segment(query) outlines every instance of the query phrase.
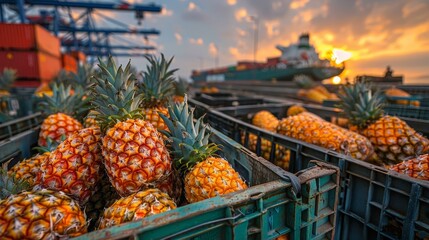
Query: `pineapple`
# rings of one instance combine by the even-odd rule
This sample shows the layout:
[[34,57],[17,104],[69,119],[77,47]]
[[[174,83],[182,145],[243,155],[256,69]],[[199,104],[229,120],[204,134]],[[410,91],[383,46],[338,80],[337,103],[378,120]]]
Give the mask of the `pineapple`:
[[264,110],[258,112],[253,116],[252,120],[252,124],[261,128],[266,129],[270,131],[275,131],[278,125],[279,121],[271,112]]
[[53,86],[53,96],[51,97],[44,95],[41,101],[40,106],[47,114],[51,114],[42,122],[38,143],[41,146],[46,146],[48,137],[52,138],[55,141],[59,141],[62,135],[68,136],[78,130],[82,129],[82,124],[75,118],[73,116],[79,117],[82,115],[86,115],[88,101],[83,101],[79,94],[71,95],[71,90],[70,86],[66,87],[62,85],[57,86],[55,83]]
[[[47,147],[42,147],[32,148],[39,150],[40,154],[38,154],[28,159],[24,159],[15,165],[8,171],[9,175],[14,174],[17,179],[21,179],[26,181],[33,187],[36,183],[36,179],[40,170],[41,165],[48,160],[51,151],[55,150],[59,143],[51,140],[53,139],[48,138],[47,143]],[[65,139],[61,139],[62,142]]]
[[293,105],[289,107],[287,111],[287,116],[294,116],[299,114],[303,112],[308,112],[303,106],[299,105]]
[[5,199],[0,201],[0,239],[55,239],[60,236],[64,238],[81,236],[87,232],[85,213],[80,209],[78,204],[62,192],[55,192],[51,190],[42,189],[38,191],[27,191],[12,195]]
[[175,202],[165,193],[157,189],[148,189],[132,194],[130,196],[121,198],[117,200],[109,207],[104,211],[103,216],[100,221],[99,229],[103,229],[106,228],[123,223],[141,219],[145,217],[171,210],[176,208]]
[[[3,163],[0,169],[0,201],[14,194],[21,193],[19,192],[30,190],[31,186],[27,181],[21,178],[18,178],[14,173],[10,173],[7,171],[7,167],[8,163]],[[1,224],[0,225],[0,230],[1,228]],[[1,216],[1,211],[0,214]],[[1,219],[0,222],[1,223]]]
[[[270,131],[275,132],[278,125],[279,121],[271,112],[264,110],[258,112],[253,116],[252,120],[252,124],[256,126]],[[274,164],[283,168],[287,170],[289,166],[290,155],[290,151],[280,146],[276,146],[276,150]],[[261,138],[261,156],[268,160],[270,159],[271,149],[272,145],[271,141]],[[249,150],[256,152],[257,144],[257,136],[253,134],[249,134]]]
[[34,95],[34,96],[38,98],[42,98],[45,95],[52,97],[53,96],[53,92],[49,85],[45,82],[44,82],[35,90]]
[[[142,100],[141,95],[136,95],[135,81],[132,79],[129,71],[130,63],[123,69],[121,65],[118,69],[111,56],[106,64],[100,60],[99,68],[104,72],[100,76],[95,78],[95,84],[92,93],[94,99],[92,103],[95,107],[98,114],[96,120],[99,122],[102,133],[102,153],[104,160],[104,164],[111,183],[122,197],[138,192],[145,188],[154,187],[166,180],[172,170],[172,163],[168,152],[161,135],[153,125],[148,121],[142,120],[141,110],[139,106]],[[162,69],[152,69],[157,71]]]
[[189,109],[186,98],[183,103],[177,103],[169,109],[170,119],[167,116],[160,114],[171,132],[162,131],[171,141],[171,146],[173,150],[175,166],[184,177],[185,198],[190,203],[196,202],[213,197],[233,192],[247,188],[247,186],[240,176],[225,159],[219,157],[214,154],[218,149],[217,145],[213,143],[209,144],[208,141],[210,135],[206,133],[207,128],[202,121],[202,118],[198,119],[195,124],[193,121],[193,112]]
[[178,69],[169,70],[169,68],[173,58],[167,61],[161,53],[161,60],[154,57],[148,57],[149,64],[143,75],[143,82],[138,92],[143,95],[143,100],[141,106],[143,110],[143,114],[146,121],[150,122],[156,129],[163,130],[168,130],[162,119],[159,116],[159,112],[165,115],[169,115],[166,106],[169,100],[173,97],[174,91],[174,84],[173,86],[174,79],[173,75]]
[[183,102],[185,94],[188,92],[189,88],[189,84],[186,79],[179,77],[179,80],[175,82],[174,81],[175,90],[175,94],[173,97],[173,101],[177,103]]
[[335,125],[305,112],[304,112],[297,115],[288,117],[281,120],[277,129],[277,133],[281,134],[307,142],[345,154],[361,160],[368,160],[374,151],[372,146],[368,139],[358,134]]
[[358,132],[369,139],[373,145],[378,156],[386,164],[396,164],[410,157],[414,157],[425,153],[429,151],[429,140],[418,133],[399,118],[383,114],[383,101],[379,91],[373,92],[368,84],[363,82],[358,82],[354,85],[344,87],[342,96],[340,95],[345,116],[347,116],[351,125],[356,127]]
[[96,185],[100,178],[99,174],[99,170],[101,166],[101,157],[99,145],[100,131],[98,128],[85,128],[72,134],[64,141],[51,153],[47,161],[42,164],[40,168],[40,172],[37,181],[42,187],[58,191],[62,191],[79,201],[81,205],[85,204],[93,193]]
[[419,156],[415,158],[410,159],[389,167],[389,169],[400,173],[405,174],[411,177],[424,180],[429,180],[429,154],[425,154]]
[[10,96],[10,89],[16,79],[16,70],[14,69],[4,68],[3,72],[0,75],[0,96]]

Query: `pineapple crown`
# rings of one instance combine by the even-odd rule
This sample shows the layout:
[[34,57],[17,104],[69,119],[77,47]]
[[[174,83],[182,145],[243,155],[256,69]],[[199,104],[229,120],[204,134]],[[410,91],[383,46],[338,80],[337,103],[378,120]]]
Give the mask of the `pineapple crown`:
[[122,65],[117,68],[112,56],[110,56],[106,64],[99,57],[99,63],[98,65],[102,73],[95,77],[95,82],[91,92],[93,96],[93,100],[92,102],[95,107],[96,114],[96,120],[100,122],[101,131],[104,131],[118,122],[130,119],[143,118],[140,112],[139,107],[142,100],[141,95],[137,95],[136,90],[136,82],[133,76],[130,72],[130,60],[123,70]]
[[0,89],[2,90],[6,90],[8,91],[10,89],[16,78],[16,69],[4,68],[3,72],[0,75]]
[[160,131],[170,139],[172,151],[174,158],[174,166],[182,173],[190,169],[198,163],[213,155],[219,149],[218,145],[209,142],[209,138],[211,134],[207,132],[208,126],[203,123],[203,117],[199,118],[194,124],[193,117],[193,109],[190,109],[187,102],[186,95],[183,103],[177,103],[168,108],[170,118],[160,113],[161,117],[169,128],[170,132],[162,130]]
[[51,89],[54,84],[61,85],[61,84],[67,86],[71,85],[73,82],[73,78],[72,73],[66,70],[62,69],[54,78],[50,85],[51,85]]
[[79,86],[83,89],[85,89],[85,90],[89,88],[91,84],[91,78],[93,74],[93,70],[91,65],[87,64],[83,64],[78,66],[77,73],[70,73],[72,78],[71,77],[74,86],[75,85]]
[[162,53],[160,59],[153,56],[145,57],[150,62],[143,74],[143,81],[139,89],[139,93],[143,94],[143,107],[150,107],[164,105],[168,102],[170,97],[172,97],[174,90],[174,84],[173,86],[174,78],[173,74],[179,69],[169,69],[174,57],[167,61]]
[[59,145],[59,144],[65,140],[66,140],[66,136],[65,134],[61,135],[61,136],[59,141],[56,141],[49,137],[47,139],[47,145],[45,146],[38,146],[33,148],[33,150],[35,150],[42,154],[47,152],[51,152],[55,150]]
[[76,118],[80,120],[84,115],[85,117],[90,108],[89,99],[82,99],[83,95],[78,93],[84,92],[81,90],[76,90],[73,94],[70,85],[66,86],[63,84],[52,84],[52,89],[53,95],[51,96],[44,94],[39,103],[39,109],[45,112],[46,114],[63,113]]
[[11,195],[19,193],[26,190],[29,190],[31,186],[28,182],[24,180],[18,179],[15,176],[15,174],[8,174],[7,169],[7,163],[4,163],[0,169],[0,200],[4,199],[10,196]]
[[187,92],[189,89],[189,84],[187,80],[183,78],[179,77],[178,81],[175,81],[174,83],[175,91],[175,95],[180,96],[184,96]]
[[371,89],[371,85],[366,82],[360,81],[352,85],[344,86],[339,96],[341,102],[340,106],[344,111],[345,116],[349,118],[350,123],[362,129],[381,118],[384,114],[383,110],[384,100],[382,96],[380,91],[376,90],[375,92]]

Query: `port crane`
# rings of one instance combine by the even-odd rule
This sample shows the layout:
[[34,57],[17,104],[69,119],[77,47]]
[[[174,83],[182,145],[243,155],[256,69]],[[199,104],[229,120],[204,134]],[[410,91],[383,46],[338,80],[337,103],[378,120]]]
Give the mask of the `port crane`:
[[[51,31],[61,39],[62,46],[67,51],[79,50],[83,52],[88,56],[131,56],[135,57],[146,56],[157,49],[149,44],[149,35],[159,35],[160,31],[156,29],[142,29],[135,27],[103,14],[99,10],[125,11],[134,12],[138,25],[141,25],[146,13],[160,13],[162,10],[162,6],[152,3],[144,4],[132,4],[125,1],[89,1],[45,0],[2,0],[0,6],[0,22],[36,23],[41,25]],[[138,44],[124,37],[125,34],[130,35],[130,34],[142,37]],[[102,20],[115,27],[98,27],[95,19]],[[30,15],[29,13],[38,8],[38,15]]]

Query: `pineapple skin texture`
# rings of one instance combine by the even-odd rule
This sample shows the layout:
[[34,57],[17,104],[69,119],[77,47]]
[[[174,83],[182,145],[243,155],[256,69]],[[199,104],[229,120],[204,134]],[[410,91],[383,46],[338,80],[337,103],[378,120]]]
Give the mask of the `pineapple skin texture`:
[[282,119],[277,129],[278,133],[329,149],[351,156],[354,158],[362,160],[366,160],[373,154],[374,150],[369,140],[359,134],[352,132],[320,119],[313,117],[310,114],[302,113],[297,115]]
[[275,131],[279,123],[279,121],[271,112],[264,110],[256,113],[252,119],[252,124],[259,127],[263,128],[270,131]]
[[429,180],[429,156],[428,154],[424,154],[412,159],[404,161],[395,165],[391,166],[390,167],[389,169],[400,173],[405,174],[416,179]]
[[91,117],[87,117],[86,119],[85,117],[84,123],[84,127],[87,128],[93,127],[94,128],[98,128],[99,126],[99,125],[95,118]]
[[44,152],[46,153],[36,155],[36,156],[24,160],[18,163],[14,166],[7,172],[10,174],[15,174],[16,179],[21,179],[26,181],[31,185],[29,186],[33,187],[36,185],[36,181],[35,181],[40,171],[40,168],[42,164],[48,160],[50,153],[51,152]]
[[41,166],[40,177],[40,184],[42,187],[58,191],[62,191],[74,198],[82,205],[86,203],[93,192],[97,183],[100,178],[99,170],[101,166],[101,157],[99,144],[100,136],[100,130],[97,128],[86,128],[72,134],[53,151],[50,155],[47,162]]
[[205,160],[197,164],[186,174],[184,182],[185,194],[186,200],[190,203],[201,201],[213,197],[245,189],[247,188],[247,186],[240,176],[225,159],[214,157],[210,157]]
[[410,157],[414,157],[420,155],[429,151],[429,140],[418,133],[403,121],[396,117],[390,116],[387,115],[381,118],[366,128],[360,131],[360,133],[368,138],[375,148],[377,155],[383,160],[387,161],[386,163],[390,164],[391,163],[396,164]]
[[60,141],[61,137],[63,134],[67,137],[76,131],[82,129],[82,124],[75,119],[65,114],[61,113],[56,113],[58,114],[53,114],[48,116],[42,123],[38,141],[39,146],[47,146],[47,139],[49,136],[52,140],[56,141]]
[[129,195],[131,196],[121,198],[113,203],[113,204],[104,211],[103,216],[100,221],[99,228],[100,229],[106,228],[123,223],[136,220],[141,219],[145,217],[157,214],[177,208],[175,202],[165,193],[157,189],[147,189],[133,194]]
[[38,191],[23,192],[19,194],[13,195],[1,201],[0,202],[0,239],[53,239],[54,234],[64,235],[70,237],[77,237],[87,232],[85,213],[79,208],[79,204],[62,192],[58,192],[50,190],[43,189]]
[[146,121],[139,119],[129,119],[123,122],[119,122],[107,131],[105,135],[102,139],[102,152],[104,159],[104,164],[111,183],[120,195],[124,197],[137,192],[144,188],[148,188],[151,185],[156,185],[165,175],[169,174],[172,169],[172,162],[168,151],[164,144],[162,136],[153,125]]
[[157,107],[151,108],[147,108],[143,110],[143,115],[145,116],[145,120],[149,122],[158,130],[162,130],[169,131],[169,130],[164,121],[159,115],[158,112],[159,112],[168,117],[169,117],[169,113],[167,108],[166,107],[158,106]]

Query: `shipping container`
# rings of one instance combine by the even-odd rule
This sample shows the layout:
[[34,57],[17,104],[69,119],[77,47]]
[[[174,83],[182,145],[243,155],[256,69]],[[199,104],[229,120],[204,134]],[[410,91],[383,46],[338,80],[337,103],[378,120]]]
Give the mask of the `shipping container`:
[[80,63],[86,63],[86,55],[81,51],[71,51],[68,53]]
[[[248,189],[208,199],[195,203],[179,207],[173,210],[116,226],[82,235],[76,239],[214,239],[267,239],[286,238],[295,240],[304,239],[332,239],[335,233],[336,210],[339,186],[339,168],[315,161],[311,161],[308,168],[296,174],[289,173],[249,152],[236,142],[217,131],[213,130],[210,141],[222,145],[222,152],[217,153],[228,160],[249,185]],[[38,130],[42,119],[40,113],[35,115],[13,121],[9,124],[0,124],[0,132],[4,135],[0,140],[0,163],[10,160],[9,167],[31,154],[31,147],[37,144]]]
[[0,69],[2,72],[3,68],[12,68],[17,70],[17,75],[18,79],[15,83],[15,86],[19,86],[36,87],[42,82],[48,82],[52,80],[59,72],[61,68],[61,61],[59,57],[55,57],[49,54],[43,52],[37,51],[20,51],[4,50],[0,50]]
[[76,73],[77,71],[78,66],[78,62],[72,55],[68,54],[62,54],[61,57],[62,63],[62,67],[64,70]]
[[28,50],[43,52],[59,58],[61,53],[60,52],[60,40],[56,37],[52,35],[49,31],[42,27],[38,25],[32,24],[20,24],[0,23],[0,49],[30,51]]
[[[231,107],[214,109],[190,98],[189,103],[196,108],[195,112],[196,116],[205,114],[207,122],[214,128],[236,141],[249,148],[249,135],[253,134],[257,136],[256,148],[254,152],[258,155],[262,155],[261,142],[269,142],[271,146],[269,161],[274,162],[277,157],[276,147],[282,147],[290,151],[289,172],[299,171],[307,165],[308,161],[313,159],[325,161],[341,168],[341,186],[338,213],[336,235],[335,239],[353,240],[372,239],[387,239],[391,240],[408,239],[429,239],[429,182],[412,178],[408,176],[343,155],[324,148],[256,127],[250,123],[252,116],[260,110],[268,110],[279,118],[285,117],[289,105],[285,104]],[[329,112],[324,113],[322,107],[313,108],[303,105],[310,111],[323,117],[330,116]],[[420,125],[427,130],[429,123]]]

